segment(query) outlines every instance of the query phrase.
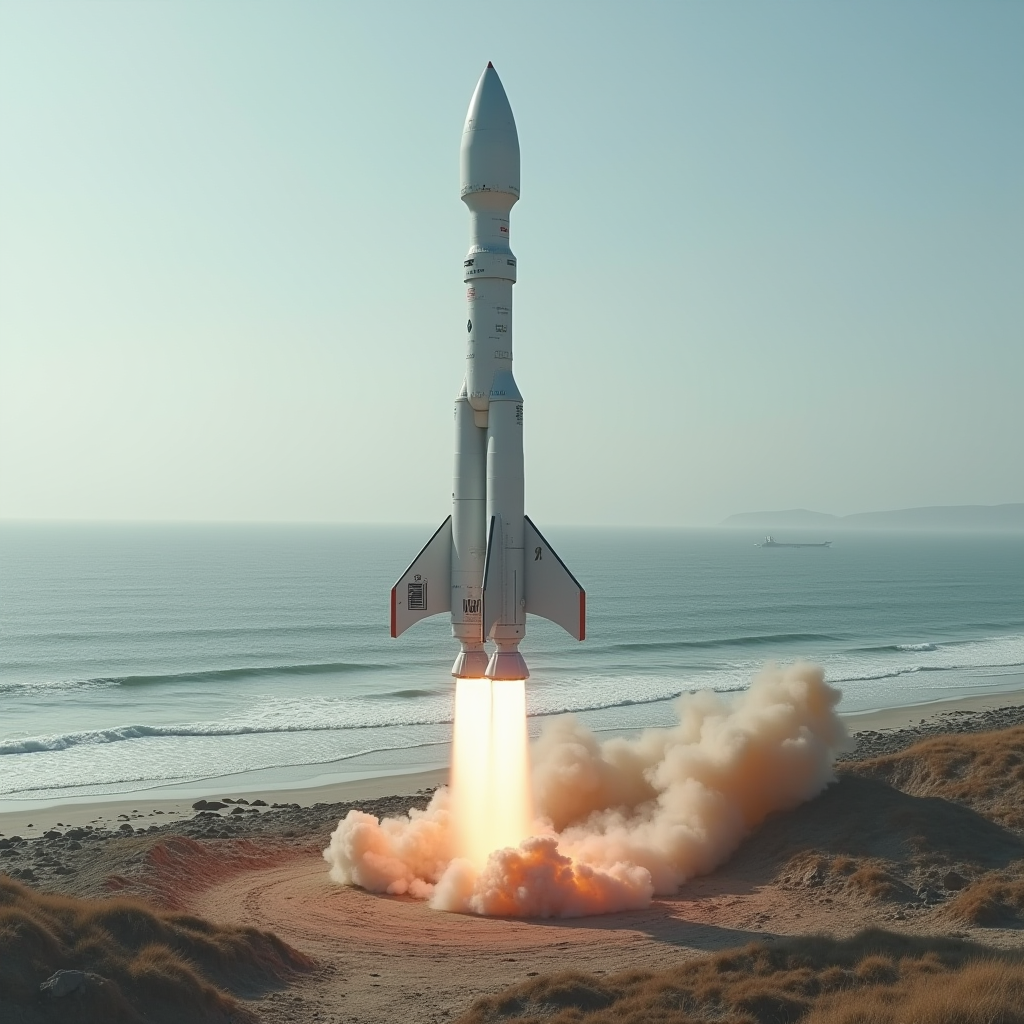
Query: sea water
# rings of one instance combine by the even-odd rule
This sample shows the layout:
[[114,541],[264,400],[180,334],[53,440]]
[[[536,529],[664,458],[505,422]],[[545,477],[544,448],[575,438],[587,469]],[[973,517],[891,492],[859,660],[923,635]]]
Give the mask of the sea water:
[[[0,527],[0,804],[148,790],[168,797],[215,778],[242,791],[415,770],[446,765],[452,728],[454,644],[444,615],[421,622],[396,641],[389,637],[389,589],[432,531],[429,527],[7,524]],[[596,730],[623,731],[671,723],[675,696],[699,689],[741,691],[767,662],[816,661],[843,694],[841,711],[858,711],[1020,687],[1024,670],[1024,535],[840,533],[831,548],[758,548],[750,531],[551,528],[548,538],[587,589],[587,640],[580,644],[546,621],[530,618],[523,649],[532,674],[526,690],[533,734],[550,714],[574,713]]]

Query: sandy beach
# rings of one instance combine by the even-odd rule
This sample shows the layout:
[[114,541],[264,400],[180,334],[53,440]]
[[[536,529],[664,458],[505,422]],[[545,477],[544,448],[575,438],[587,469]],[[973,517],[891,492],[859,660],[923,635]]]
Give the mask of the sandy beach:
[[1024,860],[1024,828],[997,823],[960,802],[920,798],[889,783],[884,764],[925,737],[951,737],[967,743],[978,733],[1024,724],[1024,692],[856,716],[857,747],[825,794],[789,813],[773,816],[719,869],[684,886],[677,896],[656,898],[648,909],[588,918],[544,921],[483,918],[438,912],[410,897],[379,895],[331,883],[321,853],[336,822],[355,806],[381,818],[423,805],[445,773],[423,773],[276,796],[277,807],[253,805],[258,796],[209,791],[213,809],[199,810],[177,801],[159,807],[141,799],[32,811],[31,830],[23,813],[0,817],[0,865],[6,873],[40,890],[84,897],[136,896],[154,906],[194,914],[223,925],[253,926],[270,930],[318,966],[289,985],[254,995],[246,1004],[261,1022],[450,1021],[467,1012],[475,998],[570,966],[600,976],[627,969],[659,970],[699,955],[756,941],[777,942],[816,931],[844,937],[874,925],[912,935],[949,934],[976,938],[997,949],[1019,949],[1021,932],[1012,920],[1002,927],[983,926],[950,916],[958,891]]

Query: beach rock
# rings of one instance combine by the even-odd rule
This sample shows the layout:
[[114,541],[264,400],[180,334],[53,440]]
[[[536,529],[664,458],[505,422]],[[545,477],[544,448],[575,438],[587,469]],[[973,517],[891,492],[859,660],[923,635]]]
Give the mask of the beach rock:
[[198,811],[218,811],[227,806],[225,802],[219,801],[214,801],[200,800],[193,803],[192,808]]
[[258,807],[264,807],[268,806],[265,800],[259,799],[253,800],[251,806]]
[[64,839],[63,833],[59,831],[55,830],[49,830],[43,834],[43,839]]
[[825,873],[820,866],[816,866],[807,873],[803,879],[803,884],[809,886],[821,886],[825,880]]
[[133,826],[129,823],[125,822],[119,826],[119,831],[126,833],[130,833],[134,832]]
[[244,814],[245,810],[239,806],[237,806],[232,809],[231,814],[234,815]]
[[61,998],[71,994],[84,987],[89,977],[85,972],[74,970],[59,970],[39,985],[41,994],[54,998]]
[[954,870],[950,870],[942,877],[942,885],[948,891],[961,891],[967,884],[967,880],[960,874]]
[[69,840],[77,841],[85,838],[87,834],[86,830],[79,828],[72,828],[66,832],[64,837]]

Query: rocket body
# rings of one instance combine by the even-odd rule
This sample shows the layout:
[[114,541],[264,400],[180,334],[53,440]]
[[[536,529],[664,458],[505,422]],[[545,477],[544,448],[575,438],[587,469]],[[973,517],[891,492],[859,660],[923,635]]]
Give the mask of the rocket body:
[[585,636],[585,592],[526,516],[524,508],[523,399],[513,376],[512,294],[518,265],[510,246],[510,212],[520,192],[520,155],[517,131],[507,95],[490,63],[478,82],[469,107],[460,152],[461,197],[470,212],[470,247],[462,266],[467,302],[465,379],[455,403],[455,452],[451,514],[392,590],[392,636],[396,636],[422,617],[448,611],[460,650],[452,671],[457,678],[526,679],[529,673],[518,647],[526,632],[526,611],[555,620],[580,641]]

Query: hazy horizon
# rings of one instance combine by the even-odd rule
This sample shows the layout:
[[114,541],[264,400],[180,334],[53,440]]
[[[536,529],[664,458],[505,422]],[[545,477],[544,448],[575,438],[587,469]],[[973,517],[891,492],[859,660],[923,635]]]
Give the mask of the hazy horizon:
[[526,509],[542,529],[549,525],[711,526],[748,509],[820,508],[832,513],[1023,501],[1024,339],[1024,6],[993,2],[813,3],[518,5],[515,14],[449,3],[370,5],[35,3],[0,3],[0,519],[15,521],[437,523],[450,512],[453,402],[464,372],[464,259],[469,217],[458,197],[458,149],[465,110],[481,69],[492,59],[511,99],[523,150],[522,200],[512,212],[512,244],[519,261],[514,334],[516,377],[526,401]]
[[[752,519],[757,516],[767,517],[805,514],[835,521],[830,523],[798,522],[787,524],[790,528],[809,529],[821,528],[919,530],[923,532],[1013,532],[1024,529],[1024,515],[1021,525],[999,526],[917,526],[895,527],[859,526],[845,521],[900,513],[960,510],[980,510],[1013,509],[1024,513],[1024,503],[1006,503],[998,505],[961,505],[916,507],[899,509],[865,510],[843,516],[804,508],[746,511],[732,514],[717,522],[681,524],[599,523],[552,522],[550,526],[555,528],[608,529],[760,529]],[[385,526],[421,528],[434,525],[425,520],[408,520],[383,522],[379,520],[292,520],[172,519],[77,519],[65,517],[22,519],[0,517],[0,526],[45,524],[131,526],[159,525],[232,526]],[[748,517],[752,522],[730,522]]]

